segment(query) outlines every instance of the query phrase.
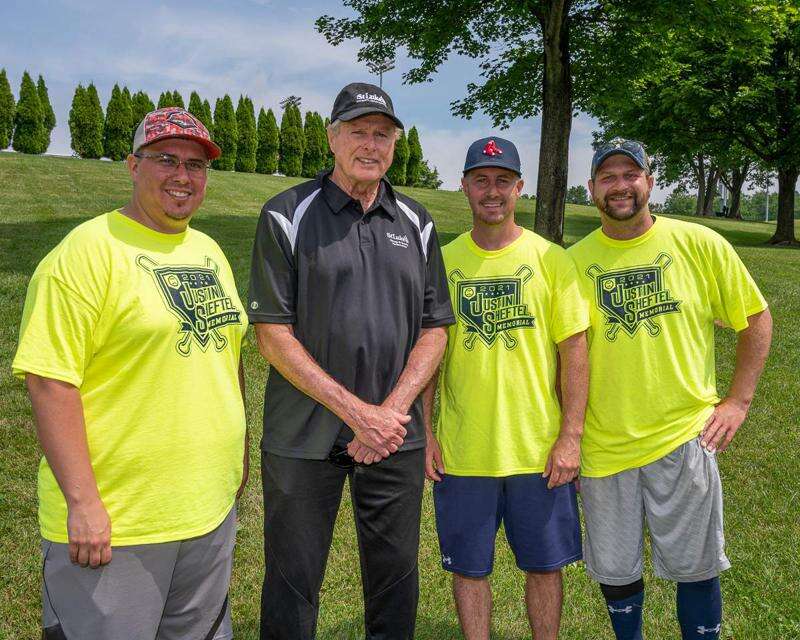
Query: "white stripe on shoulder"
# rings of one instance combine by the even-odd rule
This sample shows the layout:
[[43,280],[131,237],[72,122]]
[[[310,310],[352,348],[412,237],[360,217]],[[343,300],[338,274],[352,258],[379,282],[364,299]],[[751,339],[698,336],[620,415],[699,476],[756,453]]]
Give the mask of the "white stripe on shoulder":
[[271,215],[280,226],[287,238],[291,242],[292,230],[292,226],[291,221],[279,212],[272,210],[267,210]]
[[419,217],[410,207],[398,199],[396,199],[396,203],[414,225],[417,229],[420,237],[423,253],[427,261],[427,253],[428,241],[433,228],[433,223],[429,222],[423,230],[421,227]]
[[431,234],[433,230],[433,222],[431,221],[422,229],[421,234],[423,249],[426,255],[427,260],[427,249]]
[[292,222],[281,213],[271,210],[268,211],[279,224],[284,232],[294,253],[300,223],[311,203],[322,189],[318,188],[300,202],[294,212]]

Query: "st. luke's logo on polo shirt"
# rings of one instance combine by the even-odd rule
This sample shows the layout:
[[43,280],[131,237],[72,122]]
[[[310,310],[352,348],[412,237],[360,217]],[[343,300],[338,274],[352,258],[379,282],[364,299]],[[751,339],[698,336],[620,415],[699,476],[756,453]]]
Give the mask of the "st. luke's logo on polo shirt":
[[512,350],[518,343],[512,332],[519,329],[531,328],[535,327],[535,317],[529,313],[528,305],[523,302],[523,288],[534,273],[528,265],[522,265],[514,275],[473,279],[468,279],[457,269],[450,272],[449,279],[456,286],[457,312],[459,317],[465,325],[466,336],[463,343],[465,349],[473,350],[478,338],[490,349],[499,338],[507,349]]
[[218,267],[210,258],[206,258],[206,267],[175,265],[161,266],[146,255],[139,255],[136,259],[137,265],[152,275],[160,291],[168,309],[179,320],[178,337],[175,348],[180,355],[189,356],[193,340],[205,352],[210,342],[218,352],[224,350],[228,343],[227,338],[218,330],[226,325],[240,324],[240,311],[236,309],[233,300],[226,293],[218,275]]
[[632,338],[643,325],[652,338],[660,334],[661,328],[654,318],[665,314],[680,313],[680,305],[682,301],[674,299],[664,283],[664,273],[673,261],[667,253],[660,253],[652,264],[636,266],[623,269],[606,271],[597,264],[590,265],[585,273],[594,280],[597,306],[605,315],[607,320],[606,339],[610,341],[616,340],[619,331],[623,330]]

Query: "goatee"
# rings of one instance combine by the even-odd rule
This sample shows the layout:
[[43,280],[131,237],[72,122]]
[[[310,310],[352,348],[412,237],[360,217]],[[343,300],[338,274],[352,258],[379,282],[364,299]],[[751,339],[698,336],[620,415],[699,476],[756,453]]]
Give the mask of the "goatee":
[[631,208],[628,210],[615,210],[610,204],[610,198],[620,194],[606,195],[602,202],[594,201],[602,213],[615,220],[622,221],[628,220],[634,217],[642,211],[644,205],[641,201],[639,194],[635,192],[631,194],[633,201]]

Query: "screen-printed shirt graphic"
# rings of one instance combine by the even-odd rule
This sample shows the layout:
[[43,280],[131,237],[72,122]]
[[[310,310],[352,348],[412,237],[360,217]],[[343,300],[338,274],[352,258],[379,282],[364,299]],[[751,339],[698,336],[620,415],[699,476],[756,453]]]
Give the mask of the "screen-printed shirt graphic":
[[715,322],[739,331],[748,325],[747,317],[766,308],[766,303],[734,248],[721,236],[705,226],[658,216],[643,235],[622,241],[605,235],[601,227],[568,249],[576,264],[582,292],[590,305],[591,328],[588,333],[590,374],[589,396],[581,450],[581,475],[600,478],[651,463],[698,435],[720,399],[717,393],[715,373]]
[[192,338],[204,352],[211,340],[216,350],[221,352],[227,345],[227,339],[218,331],[222,327],[232,324],[239,324],[241,312],[237,309],[233,300],[226,292],[218,276],[218,267],[210,258],[206,258],[206,267],[179,265],[160,266],[146,255],[139,255],[136,260],[139,266],[152,275],[161,292],[167,307],[180,320],[179,337],[175,347],[181,355],[188,356],[191,351]]
[[[189,227],[182,233],[164,234],[143,225],[116,210],[79,225],[40,262],[29,286],[13,370],[17,376],[33,373],[72,384],[80,393],[90,460],[100,495],[113,523],[112,546],[152,544],[198,537],[216,528],[229,513],[242,478],[246,421],[238,375],[241,346],[247,327],[232,271],[220,247],[210,237]],[[53,542],[68,543],[66,499],[45,458],[38,474],[39,518],[42,537]]]
[[450,295],[458,320],[448,328],[448,344],[440,370],[440,408],[437,432],[447,473],[452,475],[497,477],[543,471],[548,454],[559,433],[561,414],[555,390],[557,344],[586,329],[589,323],[588,304],[581,296],[575,266],[564,249],[527,230],[523,230],[518,238],[502,249],[489,251],[478,246],[467,231],[442,249]]
[[615,340],[620,330],[624,330],[629,336],[634,336],[643,325],[650,336],[656,337],[661,333],[661,329],[654,319],[660,315],[680,312],[681,300],[675,300],[665,285],[665,272],[672,262],[672,258],[666,253],[660,253],[652,264],[643,265],[607,271],[597,264],[590,265],[586,272],[595,282],[596,303],[606,316],[608,325],[604,338],[610,341]]
[[533,270],[527,265],[522,265],[513,275],[487,278],[467,279],[460,270],[455,269],[449,273],[449,280],[456,285],[456,303],[459,320],[465,324],[466,337],[463,342],[465,348],[470,351],[474,348],[476,340],[480,338],[487,347],[491,348],[499,336],[508,350],[517,347],[517,341],[512,332],[518,329],[531,328],[535,327],[535,320],[523,298],[523,288],[533,275]]

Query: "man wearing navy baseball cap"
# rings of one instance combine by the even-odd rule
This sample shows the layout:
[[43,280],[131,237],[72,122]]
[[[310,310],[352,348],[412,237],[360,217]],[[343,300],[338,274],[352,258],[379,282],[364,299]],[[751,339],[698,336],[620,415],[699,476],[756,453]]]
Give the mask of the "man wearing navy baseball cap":
[[[581,496],[585,525],[585,567],[599,584],[617,640],[642,640],[644,522],[648,529],[655,575],[676,583],[677,616],[683,638],[718,639],[723,619],[719,573],[731,567],[724,548],[722,488],[715,453],[726,449],[745,419],[769,348],[772,322],[766,301],[734,249],[723,237],[705,226],[651,214],[648,203],[653,181],[645,148],[634,140],[615,139],[595,149],[588,186],[600,214],[601,226],[568,249],[576,264],[583,296],[590,301],[589,357],[591,385],[581,460]],[[715,377],[715,321],[737,331],[736,366],[727,397],[718,395]]]
[[[469,640],[489,638],[492,599],[488,576],[492,570],[496,533],[502,521],[518,566],[526,575],[525,595],[531,629],[537,640],[557,638],[560,622],[562,598],[561,568],[582,558],[576,492],[572,482],[577,473],[588,383],[585,328],[589,325],[587,308],[579,292],[575,267],[563,249],[515,223],[515,205],[524,185],[518,151],[513,143],[495,136],[477,140],[467,149],[462,186],[472,211],[473,227],[442,249],[456,324],[448,327],[448,345],[439,374],[440,410],[435,436],[431,422],[435,380],[423,392],[427,433],[426,476],[434,482],[434,501],[443,568],[453,573],[453,591],[462,631]],[[561,367],[562,400],[557,396],[559,360]]]

